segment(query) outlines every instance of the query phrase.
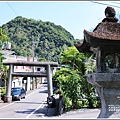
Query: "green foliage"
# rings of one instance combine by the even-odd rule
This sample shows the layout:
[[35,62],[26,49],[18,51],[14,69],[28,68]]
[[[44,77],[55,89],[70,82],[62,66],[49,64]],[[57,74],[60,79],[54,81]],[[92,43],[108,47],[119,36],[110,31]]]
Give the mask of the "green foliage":
[[96,71],[96,60],[92,54],[91,56],[86,59],[85,66],[85,75],[92,73]]
[[0,41],[5,42],[3,41],[8,41],[8,36],[7,36],[5,31],[1,28],[0,29]]
[[6,87],[6,83],[8,79],[8,70],[9,72],[8,66],[6,66],[2,64],[2,60],[5,59],[1,53],[0,54],[0,60],[1,58],[0,67],[0,75],[1,73],[0,79],[4,81],[5,82],[5,86],[3,87]]
[[48,22],[44,22],[40,20],[38,21],[37,21],[33,19],[29,19],[19,16],[17,17],[6,24],[5,23],[2,27],[6,32],[10,39],[10,41],[12,44],[11,48],[19,55],[24,56],[32,56],[32,43],[33,39],[35,43],[35,54],[39,60],[42,59],[44,59],[52,61],[56,61],[60,62],[60,55],[63,51],[67,49],[67,47],[73,46],[74,43],[78,43],[80,41],[77,39],[75,40],[73,36],[61,26],[60,25],[56,25],[53,23],[46,21]]
[[6,96],[6,90],[7,89],[3,88],[1,90],[1,96],[2,98],[5,94]]
[[73,47],[68,47],[68,49],[64,52],[61,54],[61,64],[65,64],[72,67],[73,69],[77,69],[83,74],[84,74],[84,70],[85,72],[84,67],[84,62],[86,58],[86,57],[83,53],[79,53],[77,49],[76,50],[75,46],[71,46]]
[[[0,53],[0,72],[1,76],[0,76],[2,80],[6,81],[7,79],[8,73],[7,72],[8,68],[2,64],[3,60],[5,59],[2,53]],[[1,28],[0,29],[0,47],[1,49],[2,45],[8,42],[8,37],[5,31]]]
[[55,80],[59,81],[60,85],[60,90],[65,98],[68,99],[68,97],[70,102],[71,100],[71,107],[76,108],[77,106],[76,107],[77,102],[80,97],[81,85],[81,81],[82,83],[83,78],[84,77],[80,76],[80,72],[77,70],[75,70],[67,68],[62,68],[61,70],[57,71],[53,77],[53,80]]
[[4,87],[6,87],[6,83],[8,79],[9,67],[4,65],[3,65],[1,78],[3,81],[4,79],[5,85]]
[[0,30],[0,49],[4,43],[7,43],[9,38],[8,37],[6,34],[6,33],[1,27]]
[[75,47],[69,47],[66,51],[61,54],[61,64],[65,64],[65,65],[70,67],[66,68],[62,68],[56,72],[54,76],[53,75],[53,80],[55,80],[59,81],[60,85],[60,90],[62,93],[63,94],[66,107],[68,110],[71,109],[79,108],[84,107],[92,108],[96,107],[100,107],[99,101],[98,101],[95,90],[94,86],[87,82],[86,75],[95,71],[96,67],[96,62],[93,56],[94,55],[80,53],[77,51]]
[[1,100],[4,100],[4,96],[6,95],[6,90],[7,89],[3,88],[1,90]]

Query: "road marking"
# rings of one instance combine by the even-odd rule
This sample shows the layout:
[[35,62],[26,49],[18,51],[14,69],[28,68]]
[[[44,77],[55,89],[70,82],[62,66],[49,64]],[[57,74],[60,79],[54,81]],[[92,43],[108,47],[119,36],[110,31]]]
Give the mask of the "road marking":
[[7,107],[15,103],[16,102],[11,102],[13,103],[7,103],[9,104],[2,107],[0,107],[0,109]]
[[25,96],[28,97],[36,92],[40,90],[41,89],[38,89],[33,92]]
[[[0,107],[0,109],[7,107],[15,103],[17,101],[15,101],[11,103],[6,103],[8,104],[2,107]],[[38,89],[33,92],[25,96],[28,97],[33,94],[39,90],[41,89]],[[4,102],[3,104],[5,104]]]
[[40,107],[41,109],[43,105],[47,99],[45,99],[40,106],[37,107],[34,111],[29,114],[26,118],[28,118],[34,114]]

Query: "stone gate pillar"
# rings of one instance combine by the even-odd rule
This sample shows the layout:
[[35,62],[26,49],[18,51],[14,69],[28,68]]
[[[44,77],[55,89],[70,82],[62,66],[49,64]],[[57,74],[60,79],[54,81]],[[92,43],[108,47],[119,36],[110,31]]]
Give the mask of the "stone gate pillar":
[[30,88],[31,82],[30,84],[31,80],[30,82],[30,77],[27,77],[27,91],[31,89]]
[[53,91],[52,80],[52,73],[51,66],[49,64],[47,67],[47,73],[48,85],[48,97],[52,95],[53,95]]

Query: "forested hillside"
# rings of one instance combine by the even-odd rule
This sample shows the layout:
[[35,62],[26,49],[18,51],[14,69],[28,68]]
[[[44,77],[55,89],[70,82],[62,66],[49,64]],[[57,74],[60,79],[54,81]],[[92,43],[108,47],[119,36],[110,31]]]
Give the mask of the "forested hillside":
[[3,25],[2,24],[2,29],[5,30],[5,31],[9,38],[9,40],[12,44],[12,50],[16,52],[17,55],[26,56],[32,56],[32,49],[33,41],[34,39],[35,47],[34,45],[35,53],[35,57],[36,55],[39,59],[44,59],[52,61],[57,61],[59,62],[60,55],[63,51],[67,49],[67,47],[73,46],[74,43],[79,43],[80,41],[79,39],[75,40],[73,35],[62,27],[63,26],[57,25],[56,25],[53,23],[49,22],[45,22],[41,21],[42,20],[37,21],[33,19],[23,18],[25,17],[18,16],[18,17]]

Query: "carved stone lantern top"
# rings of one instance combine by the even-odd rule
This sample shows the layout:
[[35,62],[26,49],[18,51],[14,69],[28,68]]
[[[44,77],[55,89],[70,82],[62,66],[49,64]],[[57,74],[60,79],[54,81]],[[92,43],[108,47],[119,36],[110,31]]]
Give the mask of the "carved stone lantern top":
[[116,72],[120,72],[120,49],[119,51],[120,45],[120,23],[118,23],[118,19],[115,17],[116,13],[114,9],[115,8],[109,7],[108,6],[105,10],[105,14],[106,18],[103,19],[101,23],[99,23],[93,31],[94,32],[90,32],[86,30],[84,30],[84,40],[82,44],[74,44],[76,48],[77,48],[79,52],[85,52],[89,53],[92,52],[96,53],[96,62],[97,68],[96,72],[111,72],[109,71]]
[[120,23],[116,23],[118,22],[118,20],[115,16],[116,13],[115,12],[114,8],[110,7],[107,7],[105,10],[105,14],[106,18],[103,19],[101,23],[99,23],[93,31],[94,32],[90,32],[86,30],[84,30],[84,40],[82,44],[75,44],[75,46],[78,50],[80,52],[93,52],[90,49],[91,46],[104,46],[104,45],[106,46],[111,45],[111,46],[115,45],[117,46],[119,45],[120,47]]

